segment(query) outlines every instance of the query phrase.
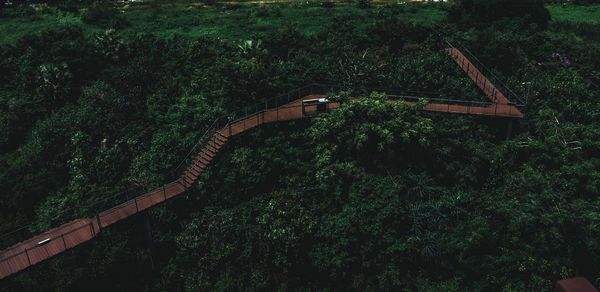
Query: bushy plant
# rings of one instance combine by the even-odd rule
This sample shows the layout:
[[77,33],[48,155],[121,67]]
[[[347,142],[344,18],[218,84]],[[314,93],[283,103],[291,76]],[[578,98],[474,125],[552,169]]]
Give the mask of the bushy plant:
[[56,7],[60,10],[67,12],[76,13],[78,12],[78,9],[81,4],[81,1],[77,0],[65,0],[57,3]]
[[272,17],[281,16],[281,9],[277,7],[270,7],[264,6],[266,7],[260,7],[251,10],[251,16],[256,17]]
[[368,8],[372,6],[371,0],[357,0],[356,3],[356,5],[360,8]]
[[550,15],[548,11],[544,6],[544,1],[540,0],[456,0],[449,10],[449,19],[456,22],[471,23],[487,23],[496,21],[505,18],[518,18],[527,23],[535,23],[541,28],[546,28],[550,19]]
[[21,4],[9,10],[7,10],[6,14],[15,17],[30,17],[38,15],[34,8],[33,9],[30,5]]
[[120,28],[127,26],[127,21],[120,16],[118,11],[114,7],[109,4],[105,3],[95,3],[84,12],[81,18],[83,22],[88,24],[92,24],[105,27]]
[[334,2],[330,0],[326,0],[326,1],[321,2],[321,7],[326,8],[331,8],[335,7],[335,3]]

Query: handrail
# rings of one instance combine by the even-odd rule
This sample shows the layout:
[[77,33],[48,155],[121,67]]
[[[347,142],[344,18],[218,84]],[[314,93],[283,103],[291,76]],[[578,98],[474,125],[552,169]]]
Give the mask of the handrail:
[[[87,209],[97,210],[103,207],[103,205],[111,201],[111,205],[116,204],[113,200],[142,190],[141,186],[130,186],[116,192],[111,192],[109,196],[104,196],[93,201],[74,206],[70,206],[55,213],[56,218],[73,211],[79,211]],[[21,238],[25,239],[29,237],[33,234],[30,229],[35,223],[30,223],[25,225],[24,225],[0,235],[0,248],[3,251],[11,250],[14,244],[18,243]],[[70,224],[68,219],[64,219],[56,226],[60,226],[63,224]],[[28,235],[22,234],[11,237],[11,235],[21,232],[26,233]],[[34,235],[37,236],[45,234],[51,231],[51,230]]]
[[[360,87],[351,87],[339,85],[312,83],[248,106],[243,107],[214,119],[204,132],[183,158],[171,172],[174,177],[183,172],[185,166],[189,165],[189,160],[199,151],[199,147],[214,135],[216,130],[236,122],[264,112],[270,108],[276,108],[293,100],[312,94],[325,94],[333,91],[350,90],[353,94],[377,91],[383,92],[390,98],[415,101],[421,98],[425,98],[430,101],[449,105],[454,104],[473,106],[488,107],[496,102],[487,102],[459,99],[446,98],[446,96],[439,93],[409,90],[401,90],[388,88]],[[492,79],[492,85],[497,86],[513,100],[515,106],[523,106],[524,104],[519,96],[514,93],[508,86],[489,69],[472,53],[460,43],[458,47],[444,39],[448,47],[457,49],[462,53],[468,55],[468,60],[488,79]],[[114,199],[131,192],[128,186],[125,190],[84,205],[75,206],[59,211],[58,216],[74,210],[84,208],[95,207],[99,204],[111,201],[113,207],[103,212],[107,212],[124,203],[114,203]],[[26,230],[33,225],[29,224],[18,228],[0,237],[0,242],[18,232]],[[132,201],[137,203],[137,199],[149,193],[145,193],[134,197]],[[413,94],[423,94],[417,97]],[[127,202],[131,202],[129,196]],[[12,246],[5,250],[11,250]],[[100,213],[96,212],[96,217]]]
[[[320,83],[313,83],[293,89],[287,92],[265,100],[258,103],[237,109],[230,113],[222,115],[214,119],[197,141],[190,149],[171,172],[174,177],[181,172],[186,163],[189,159],[215,129],[226,126],[226,124],[239,120],[268,108],[275,107],[279,104],[284,104],[290,101],[292,97],[302,95],[302,91],[306,91],[309,93],[327,93],[327,90],[340,90],[369,91],[379,91],[387,94],[390,97],[414,100],[427,96],[404,95],[399,93],[421,93],[431,95],[443,96],[437,93],[408,90],[403,90],[381,87],[348,87],[340,85]],[[80,205],[62,210],[59,215],[75,209],[88,208],[107,201],[121,196],[125,193],[131,190],[128,186],[125,190],[119,191],[107,197],[105,196],[91,203],[84,205]],[[447,98],[434,98],[430,97],[426,100],[437,102],[452,103],[489,105],[490,103],[476,101]],[[17,232],[31,226],[31,224],[10,231],[0,236],[0,242],[8,235]]]
[[[423,97],[432,102],[449,103],[488,106],[493,103],[487,102],[459,99],[430,97],[410,95],[405,95],[400,93],[433,93],[408,90],[402,90],[390,88],[366,87],[349,87],[340,85],[319,83],[312,83],[307,85],[293,89],[287,92],[254,104],[233,111],[215,118],[196,142],[171,172],[172,178],[177,178],[184,170],[191,157],[197,152],[199,147],[218,129],[261,112],[270,108],[274,108],[287,103],[294,99],[310,94],[324,94],[333,91],[351,90],[357,92],[368,92],[379,91],[386,94],[390,98],[409,100],[417,100]],[[117,192],[110,196],[100,198],[90,204],[74,206],[60,211],[59,215],[78,209],[85,208],[95,207],[99,204],[108,202],[123,196],[123,194],[132,191],[129,187],[124,190]],[[4,240],[9,236],[32,226],[30,224],[6,233],[0,237],[0,242]],[[120,203],[113,203],[113,205]]]
[[182,167],[184,167],[186,161],[194,154],[196,150],[207,136],[210,132],[212,135],[212,131],[215,127],[217,123],[221,118],[222,117],[219,117],[214,120],[204,133],[192,147],[190,150],[186,155],[175,168],[172,172],[172,176],[176,175],[180,172]]
[[444,38],[443,41],[447,44],[449,48],[453,48],[457,49],[464,54],[468,55],[468,60],[476,66],[482,73],[485,76],[490,80],[493,85],[499,89],[505,94],[509,96],[509,101],[513,102],[516,106],[521,107],[526,105],[522,98],[515,93],[508,85],[491,70],[486,66],[465,46],[461,42],[456,42],[457,45],[455,45],[448,40]]
[[[0,261],[3,265],[1,271],[4,276],[13,274],[39,262],[92,239],[104,228],[176,196],[185,193],[198,178],[199,172],[193,173],[191,167],[185,171],[186,176],[162,186],[154,190],[135,197],[101,212],[94,217],[76,219],[62,226],[35,236],[22,243],[2,252],[3,257]],[[248,109],[239,110],[226,119],[216,119],[208,128],[199,141],[205,140],[212,131],[220,127],[221,123],[225,122],[230,125],[229,135],[223,137],[227,138],[265,123],[265,115],[261,123],[259,113],[267,111],[269,105],[266,101],[263,109],[257,110],[264,105],[255,106],[255,111],[248,116]],[[275,122],[308,117],[304,112],[305,106],[302,102],[289,103],[316,92],[313,85],[307,87],[303,87],[274,99],[277,107],[273,109],[277,114],[277,118],[268,120],[268,122]],[[232,124],[232,118],[244,111],[243,125],[236,121],[237,126]],[[417,97],[402,95],[389,96],[404,99]],[[293,111],[291,115],[287,108],[302,108],[302,111]],[[46,236],[54,237],[43,240],[43,244],[35,242]],[[335,105],[332,109],[339,107],[339,102],[328,102]],[[280,118],[280,109],[284,112],[284,117]],[[192,149],[196,149],[201,142],[197,142]],[[188,153],[184,161],[190,158],[192,154]],[[232,126],[238,129],[234,132],[230,131]],[[214,153],[218,152],[220,147],[216,147]],[[247,126],[246,122],[248,119],[252,120]],[[72,224],[83,224],[79,226],[72,226]],[[71,229],[63,230],[69,225]],[[285,100],[286,104],[278,104]],[[191,178],[187,182],[185,178]],[[21,250],[15,250],[18,246]],[[194,164],[199,165],[197,160]],[[449,108],[447,112],[452,112]],[[188,176],[191,172],[193,176]]]
[[[199,150],[200,145],[206,142],[210,145],[211,138],[213,149],[218,137],[215,132],[228,125],[231,137],[231,124],[244,120],[244,131],[253,127],[252,123],[247,129],[245,121],[250,118],[257,117],[255,126],[259,125],[259,115],[271,108],[277,108],[277,121],[279,121],[279,108],[283,105],[312,94],[326,94],[332,91],[350,90],[352,94],[361,94],[366,92],[381,91],[391,98],[412,101],[424,98],[430,101],[441,103],[448,106],[447,112],[457,112],[450,109],[452,103],[465,105],[469,109],[465,113],[471,113],[471,106],[476,105],[480,108],[489,109],[490,105],[496,105],[494,116],[498,110],[498,105],[494,99],[490,102],[485,102],[461,99],[452,99],[438,93],[407,90],[402,91],[397,89],[364,87],[351,87],[313,83],[291,90],[287,92],[251,105],[238,109],[214,119],[204,132],[183,158],[171,172],[174,177],[182,173],[186,175],[193,174],[192,183],[196,180],[199,174],[192,172],[193,168],[188,162]],[[56,250],[56,241],[45,243],[55,248],[53,255],[68,249],[65,236],[89,227],[89,233],[79,234],[77,238],[68,237],[71,248],[96,236],[97,232],[104,227],[100,219],[106,215],[121,211],[112,221],[109,220],[106,226],[110,225],[168,199],[166,188],[172,193],[171,197],[186,191],[192,184],[182,176],[173,182],[165,184],[156,190],[129,198],[127,194],[130,190],[128,186],[125,190],[108,197],[104,197],[86,205],[72,206],[57,213],[62,215],[77,208],[94,206],[95,217],[85,218],[76,219],[61,226],[34,236],[25,244],[21,245],[25,250],[10,254],[19,245],[14,245],[2,251],[6,257],[0,260],[4,262],[25,254],[30,267],[32,264],[28,251],[35,251],[41,245],[34,246],[28,245],[33,240],[44,236],[67,226],[78,223],[83,225],[58,235],[62,240],[62,250]],[[493,80],[492,86],[498,86],[515,101],[522,104],[521,99],[502,81],[466,48],[461,47],[460,51],[470,57],[466,59],[483,70],[482,74]],[[112,207],[99,213],[95,205],[111,201]],[[2,241],[14,233],[24,230],[27,230],[32,224],[23,226],[0,237]],[[127,201],[115,204],[114,199],[122,196],[123,192],[127,197]],[[304,104],[290,107],[302,107],[302,113],[301,117],[305,117]],[[135,211],[126,210],[131,204],[135,204]],[[158,201],[154,201],[156,194],[160,195],[161,187],[163,196],[159,196]],[[448,41],[444,40],[449,47],[457,48]],[[146,199],[151,199],[150,204],[143,204]],[[9,266],[10,273],[18,271]],[[138,210],[138,202],[142,203],[142,209]],[[510,102],[510,107],[516,109]],[[415,94],[422,94],[422,96],[415,96]],[[94,229],[96,223],[98,230]],[[46,258],[52,255],[47,254]]]

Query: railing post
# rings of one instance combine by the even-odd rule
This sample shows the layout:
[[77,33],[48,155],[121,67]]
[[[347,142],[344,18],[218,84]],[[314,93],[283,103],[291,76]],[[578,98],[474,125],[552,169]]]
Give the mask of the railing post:
[[92,234],[92,238],[93,237],[97,234],[96,233],[94,226],[93,221],[90,221],[90,226]]
[[487,79],[484,78],[483,81],[483,87],[482,89],[485,95],[486,94],[487,96],[486,88],[487,90]]
[[31,261],[29,255],[28,254],[28,250],[29,249],[25,248],[25,252],[28,262],[29,265],[31,265]]
[[134,197],[134,201],[136,209],[136,213],[139,213],[139,210],[137,201],[137,197]]
[[101,222],[99,214],[100,213],[96,213],[96,219],[98,226],[99,231],[102,229]]
[[[279,121],[279,101],[280,100],[276,99],[276,108],[275,106],[276,114],[276,121]],[[289,93],[287,93],[287,99],[289,99]]]
[[164,201],[166,201],[167,200],[166,193],[165,185],[162,186],[163,190]]
[[66,242],[64,238],[64,234],[61,234],[61,238],[64,246],[65,251],[67,249]]

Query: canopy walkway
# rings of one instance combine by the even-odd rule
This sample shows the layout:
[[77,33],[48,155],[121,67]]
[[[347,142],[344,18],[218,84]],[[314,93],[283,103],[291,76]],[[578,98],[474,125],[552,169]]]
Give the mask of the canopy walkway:
[[[215,120],[177,168],[175,173],[181,173],[175,180],[147,193],[128,200],[89,218],[80,218],[16,244],[0,252],[0,279],[16,273],[47,259],[93,239],[104,229],[116,223],[175,197],[180,196],[190,189],[222,148],[232,137],[264,124],[309,118],[321,113],[338,108],[340,103],[327,100],[325,93],[332,88],[319,85],[309,85],[255,106]],[[482,90],[491,101],[487,103],[468,101],[430,98],[429,103],[424,106],[423,111],[515,118],[523,117],[517,106],[471,63],[460,50],[452,47],[447,51]],[[418,97],[400,94],[392,91],[381,90],[390,98],[390,102],[399,102],[414,103]],[[237,120],[231,117],[240,116]]]

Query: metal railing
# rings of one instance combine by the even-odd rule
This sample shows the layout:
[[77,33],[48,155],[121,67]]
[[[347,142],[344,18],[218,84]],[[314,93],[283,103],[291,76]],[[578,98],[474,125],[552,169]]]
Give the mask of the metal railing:
[[[204,144],[209,141],[216,131],[225,127],[229,124],[245,119],[251,116],[280,106],[312,94],[327,94],[345,91],[358,95],[362,95],[377,91],[385,94],[390,99],[400,99],[413,102],[423,98],[431,102],[450,104],[478,106],[490,106],[491,102],[486,102],[448,98],[438,93],[375,87],[350,87],[339,85],[313,83],[287,92],[243,108],[238,109],[214,119],[204,132],[170,173],[172,178],[177,178],[185,170]],[[141,186],[130,188],[108,195],[85,205],[77,205],[61,211],[55,217],[59,217],[69,212],[74,214],[86,210],[95,212],[88,217],[94,217],[103,207],[116,205],[145,194]],[[33,235],[30,224],[17,229],[0,236],[0,248],[7,247],[7,241],[15,241],[13,235],[21,233],[26,235],[16,237],[25,239]]]
[[[52,224],[54,226],[60,226],[68,223],[73,220],[64,218],[62,217],[66,215],[75,215],[80,214],[83,216],[92,217],[100,211],[108,207],[130,199],[141,194],[145,193],[144,189],[140,186],[131,186],[116,192],[111,192],[93,201],[69,207],[61,210],[53,214],[55,218],[61,218]],[[36,233],[34,224],[32,223],[17,228],[0,236],[0,251],[4,252],[11,249],[13,245],[29,238],[40,235],[40,233]]]
[[525,106],[526,104],[522,98],[518,95],[500,78],[490,69],[483,64],[467,47],[458,42],[452,43],[446,39],[443,39],[444,43],[450,48],[456,49],[463,53],[464,56],[490,81],[493,86],[504,94],[508,98],[510,102],[519,107]]
[[[176,178],[185,171],[205,143],[209,142],[217,131],[237,122],[244,121],[249,118],[266,112],[271,109],[278,108],[293,101],[312,94],[327,94],[333,92],[348,91],[352,94],[363,94],[377,91],[385,94],[389,98],[415,102],[423,97],[432,102],[468,106],[487,107],[493,103],[448,98],[420,96],[414,95],[420,93],[415,91],[404,91],[386,88],[370,88],[366,87],[350,88],[338,85],[310,84],[271,98],[259,103],[233,111],[216,119],[209,125],[201,136],[172,171],[172,175]],[[122,217],[128,217],[141,211],[138,206],[140,201],[157,195],[161,196],[161,189],[163,198],[158,199],[161,203],[168,199],[165,188],[174,183],[169,183],[149,192],[142,191],[141,193],[128,189],[103,198],[84,206],[74,206],[63,211],[58,215],[63,215],[69,211],[84,209],[94,211],[95,215],[87,217],[90,222],[71,230],[67,231],[51,241],[53,245],[62,242],[62,247],[56,245],[56,254],[90,239],[96,235],[101,228],[114,223],[115,222],[102,222],[102,218],[109,218],[112,213],[119,212],[129,212]],[[32,264],[30,254],[41,248],[47,250],[49,245],[33,245],[29,242],[30,247],[10,255],[10,250],[19,246],[15,245],[1,252],[9,256],[0,259],[0,270],[8,260],[23,263],[25,258],[30,266]],[[28,232],[28,239],[44,237],[44,233],[50,235],[51,231],[35,235]],[[106,206],[112,206],[101,212],[97,211]],[[15,233],[8,233],[3,236],[2,240],[9,236]],[[62,227],[77,223],[77,221],[73,221]],[[29,225],[18,230],[26,230]],[[301,107],[304,105],[297,105],[294,107]],[[138,186],[135,190],[141,190]],[[15,259],[21,257],[20,261]]]

